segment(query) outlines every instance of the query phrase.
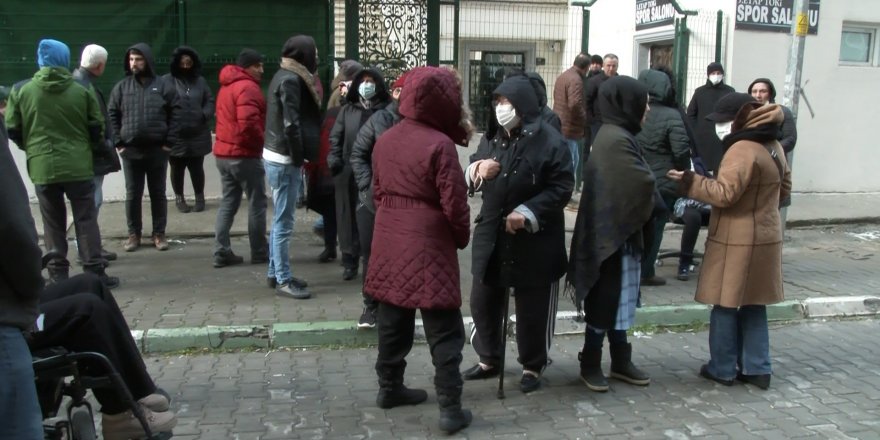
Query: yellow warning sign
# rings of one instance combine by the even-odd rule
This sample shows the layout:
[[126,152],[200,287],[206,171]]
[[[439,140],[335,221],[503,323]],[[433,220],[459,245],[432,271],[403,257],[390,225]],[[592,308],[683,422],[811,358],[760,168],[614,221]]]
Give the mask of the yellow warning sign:
[[796,20],[796,24],[795,35],[799,37],[803,37],[807,35],[809,27],[809,21],[807,12],[802,12],[797,15]]

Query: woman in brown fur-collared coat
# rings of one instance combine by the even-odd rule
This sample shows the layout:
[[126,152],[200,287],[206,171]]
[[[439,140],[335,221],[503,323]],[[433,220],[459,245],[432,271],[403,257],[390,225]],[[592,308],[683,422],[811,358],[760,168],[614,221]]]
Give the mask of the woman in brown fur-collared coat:
[[702,264],[696,295],[697,302],[713,305],[710,321],[710,360],[700,371],[701,376],[725,385],[732,385],[735,379],[768,389],[771,370],[766,305],[783,301],[782,270],[782,229],[778,201],[788,196],[791,187],[790,172],[782,149],[776,138],[783,116],[780,106],[774,104],[762,105],[746,94],[734,93],[721,98],[707,119],[714,121],[725,151],[715,180],[689,172],[669,171],[669,178],[681,181],[681,187],[688,197],[711,204],[712,210],[704,260]]

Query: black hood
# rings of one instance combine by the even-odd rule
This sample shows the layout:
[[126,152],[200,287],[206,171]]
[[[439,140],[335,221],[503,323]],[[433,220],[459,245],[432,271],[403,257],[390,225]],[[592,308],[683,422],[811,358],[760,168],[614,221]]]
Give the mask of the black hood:
[[346,100],[351,103],[358,103],[360,100],[359,87],[365,76],[370,76],[376,84],[376,94],[372,100],[374,102],[385,102],[391,99],[388,89],[383,76],[377,69],[371,67],[363,69],[356,74],[353,79],[346,96]]
[[621,75],[613,77],[605,81],[599,89],[598,104],[604,123],[607,123],[620,126],[634,135],[641,131],[641,123],[647,103],[648,95],[648,88],[642,83],[633,78]]
[[766,78],[757,78],[749,85],[747,93],[751,96],[753,86],[757,83],[763,83],[767,84],[770,92],[769,103],[775,103],[775,97],[777,96],[777,92],[775,86],[772,81]]
[[506,79],[493,91],[493,95],[498,95],[503,96],[509,100],[518,114],[522,119],[524,123],[534,122],[540,114],[540,108],[538,105],[538,99],[530,79],[525,76],[517,75]]
[[291,58],[303,65],[310,73],[314,74],[317,70],[317,50],[315,41],[311,36],[305,35],[296,35],[288,39],[285,43],[282,49],[282,57]]
[[153,53],[149,45],[145,43],[136,43],[127,49],[123,62],[124,62],[124,69],[127,76],[132,75],[132,74],[129,62],[129,56],[132,50],[134,50],[141,53],[145,59],[146,69],[143,75],[153,77],[157,76],[157,72],[155,68]]
[[[172,60],[170,66],[170,73],[175,77],[181,78],[179,77],[195,78],[201,75],[202,64],[197,52],[189,46],[180,46],[173,51],[172,56]],[[193,61],[193,66],[189,71],[185,72],[179,66],[182,55],[188,55]]]
[[540,108],[542,108],[547,105],[547,97],[546,86],[545,82],[541,76],[536,72],[528,72],[526,75],[529,79],[536,94],[538,100],[538,104]]

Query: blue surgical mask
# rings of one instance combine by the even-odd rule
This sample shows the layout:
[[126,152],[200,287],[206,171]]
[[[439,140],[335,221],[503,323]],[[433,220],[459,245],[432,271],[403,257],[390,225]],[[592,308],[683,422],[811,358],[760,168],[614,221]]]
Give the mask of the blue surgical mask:
[[358,92],[362,98],[367,99],[371,99],[375,96],[376,92],[376,87],[374,83],[363,82],[359,86]]

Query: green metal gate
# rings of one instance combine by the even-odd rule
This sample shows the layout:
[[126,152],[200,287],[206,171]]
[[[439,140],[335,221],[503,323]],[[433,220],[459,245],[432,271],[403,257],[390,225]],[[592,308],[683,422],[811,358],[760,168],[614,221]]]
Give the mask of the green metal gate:
[[36,43],[43,38],[54,38],[65,42],[71,49],[71,68],[77,67],[82,47],[93,42],[104,46],[109,52],[108,68],[97,84],[108,93],[111,87],[124,76],[123,56],[126,48],[137,42],[146,42],[153,48],[159,74],[169,72],[170,55],[176,46],[187,44],[198,51],[203,63],[203,73],[216,93],[218,71],[225,64],[234,62],[239,51],[244,47],[254,48],[266,56],[264,79],[270,77],[278,69],[282,44],[290,36],[298,33],[312,35],[316,41],[322,62],[318,70],[324,84],[329,84],[333,21],[333,1],[298,0],[161,0],[114,1],[78,0],[3,0],[0,4],[0,83],[8,85],[32,76],[36,69]]
[[490,52],[476,52],[471,55],[479,55],[479,59],[469,59],[469,83],[471,87],[469,97],[469,106],[472,110],[474,123],[479,131],[484,131],[488,128],[490,120],[495,117],[492,104],[493,92],[508,74],[512,70],[516,69],[521,71],[525,71],[525,52]]

